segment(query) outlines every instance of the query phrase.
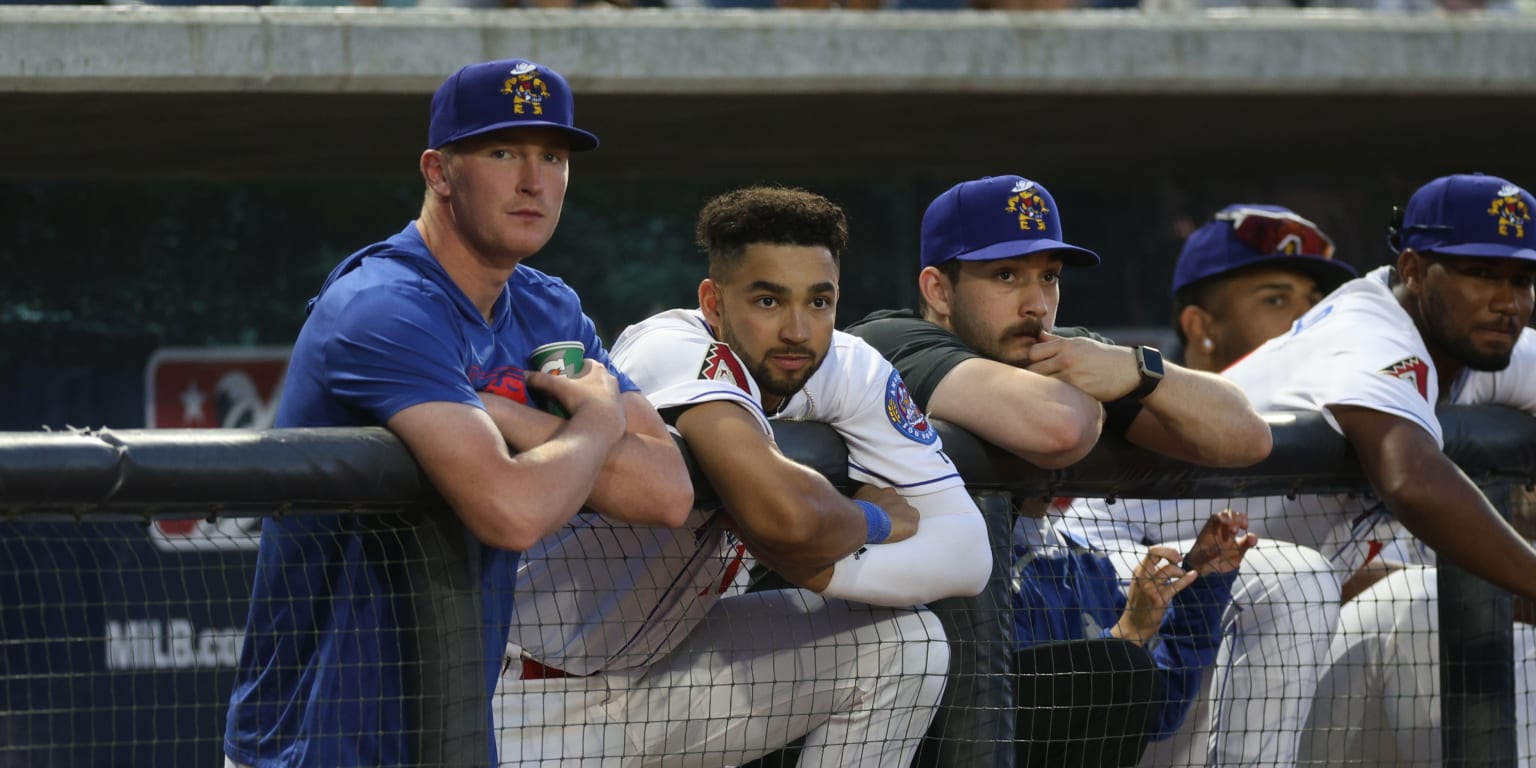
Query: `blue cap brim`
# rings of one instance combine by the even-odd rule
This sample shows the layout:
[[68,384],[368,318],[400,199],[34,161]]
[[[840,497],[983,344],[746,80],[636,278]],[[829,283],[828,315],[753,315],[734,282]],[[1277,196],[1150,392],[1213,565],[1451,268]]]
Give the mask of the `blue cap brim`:
[[438,149],[448,144],[472,137],[501,130],[516,128],[545,127],[557,130],[567,136],[570,150],[574,152],[582,152],[594,150],[599,146],[599,139],[592,133],[559,123],[534,120],[516,120],[489,125],[453,136],[432,149]]
[[1018,257],[1049,250],[1061,252],[1062,262],[1085,266],[1096,266],[1101,262],[1100,257],[1093,251],[1048,238],[1005,241],[956,256],[955,259],[965,261],[979,261]]
[[1511,258],[1536,261],[1536,249],[1526,247],[1495,243],[1472,243],[1452,246],[1439,246],[1421,249],[1430,253],[1439,254],[1475,257],[1498,258]]

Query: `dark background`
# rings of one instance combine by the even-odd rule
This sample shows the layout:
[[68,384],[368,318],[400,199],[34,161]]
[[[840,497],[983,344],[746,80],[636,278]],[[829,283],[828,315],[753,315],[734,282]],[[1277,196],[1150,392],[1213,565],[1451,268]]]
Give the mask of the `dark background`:
[[[865,94],[797,96],[595,96],[579,98],[577,120],[603,137],[601,150],[575,159],[564,217],[553,243],[529,263],[576,286],[606,338],[654,310],[692,303],[704,263],[691,242],[693,215],[708,196],[745,183],[783,183],[808,187],[846,206],[853,246],[843,266],[842,324],[873,309],[914,303],[918,223],[929,200],[955,182],[988,174],[1019,173],[1045,184],[1056,199],[1069,241],[1100,251],[1104,265],[1066,274],[1060,322],[1106,329],[1166,328],[1170,310],[1167,287],[1183,236],[1219,207],[1232,202],[1280,202],[1317,221],[1334,236],[1342,259],[1364,269],[1387,262],[1382,233],[1389,210],[1429,178],[1450,172],[1485,171],[1528,185],[1536,178],[1536,162],[1512,128],[1532,104],[1519,97],[1261,95]],[[303,305],[335,262],[353,250],[397,231],[417,213],[422,188],[415,165],[424,141],[428,95],[0,94],[6,141],[0,143],[0,212],[7,237],[0,252],[0,429],[74,426],[141,426],[143,362],[159,346],[286,345],[300,328]]]

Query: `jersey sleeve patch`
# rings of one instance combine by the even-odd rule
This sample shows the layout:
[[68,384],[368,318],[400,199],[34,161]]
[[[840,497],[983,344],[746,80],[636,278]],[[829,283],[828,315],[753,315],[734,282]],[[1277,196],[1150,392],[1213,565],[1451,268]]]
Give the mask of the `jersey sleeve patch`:
[[1401,360],[1378,371],[1380,374],[1401,379],[1415,386],[1421,397],[1428,401],[1427,387],[1428,381],[1428,366],[1422,359],[1415,355]]
[[715,341],[710,343],[697,378],[727,383],[737,387],[750,395],[751,389],[743,364],[726,343]]
[[889,421],[896,430],[908,438],[921,444],[930,445],[936,442],[938,435],[911,397],[903,380],[897,371],[892,370],[887,382],[885,397],[886,414]]

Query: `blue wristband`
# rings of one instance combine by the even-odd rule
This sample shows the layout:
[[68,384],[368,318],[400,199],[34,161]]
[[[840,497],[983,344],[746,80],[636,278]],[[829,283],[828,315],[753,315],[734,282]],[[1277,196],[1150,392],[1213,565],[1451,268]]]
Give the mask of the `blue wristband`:
[[890,535],[892,531],[892,525],[888,513],[875,503],[863,500],[855,499],[854,503],[862,508],[866,518],[867,527],[866,544],[882,544]]

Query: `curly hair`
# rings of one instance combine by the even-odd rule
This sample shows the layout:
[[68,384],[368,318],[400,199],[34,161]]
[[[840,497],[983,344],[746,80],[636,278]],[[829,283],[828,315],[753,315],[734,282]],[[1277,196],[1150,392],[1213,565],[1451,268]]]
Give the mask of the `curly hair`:
[[699,214],[696,230],[696,244],[707,252],[710,277],[721,279],[738,264],[747,246],[757,244],[826,247],[836,266],[847,246],[848,236],[846,217],[842,209],[824,197],[801,189],[784,187],[747,187],[722,194],[708,201]]

